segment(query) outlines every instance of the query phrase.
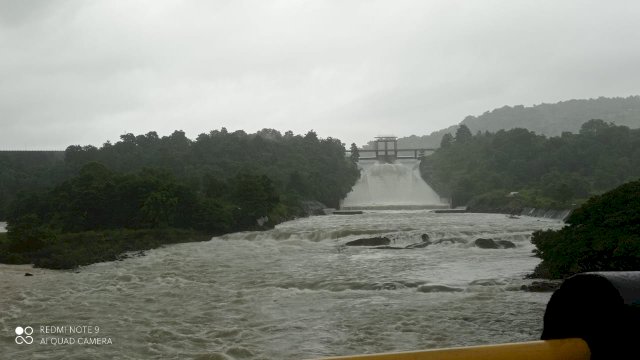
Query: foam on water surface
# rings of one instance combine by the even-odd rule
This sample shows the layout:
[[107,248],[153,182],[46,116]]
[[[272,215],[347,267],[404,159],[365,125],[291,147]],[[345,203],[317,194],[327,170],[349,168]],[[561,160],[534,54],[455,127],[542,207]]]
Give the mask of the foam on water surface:
[[[81,359],[88,358],[295,359],[344,354],[368,353],[539,339],[544,309],[550,293],[530,293],[518,290],[539,260],[532,256],[529,235],[533,230],[562,227],[562,223],[554,220],[530,218],[508,219],[503,215],[481,214],[438,214],[428,211],[375,211],[353,216],[328,215],[301,219],[281,224],[271,231],[230,234],[207,242],[178,244],[148,251],[146,256],[92,265],[73,271],[34,270],[24,266],[0,266],[0,329],[9,335],[16,326],[65,325],[75,324],[100,326],[102,334],[113,338],[113,346],[18,346],[10,336],[0,337],[0,347],[7,358]],[[347,242],[361,237],[384,236],[393,238],[397,247],[419,242],[425,232],[432,240],[454,238],[459,242],[447,242],[418,249],[389,250],[342,246]],[[509,240],[517,245],[512,249],[478,249],[472,242],[479,237]],[[34,272],[34,276],[24,277],[24,271]]]

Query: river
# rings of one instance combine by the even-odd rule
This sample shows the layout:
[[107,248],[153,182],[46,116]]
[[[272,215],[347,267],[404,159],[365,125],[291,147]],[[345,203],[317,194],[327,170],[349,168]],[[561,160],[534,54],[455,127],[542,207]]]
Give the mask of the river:
[[[540,336],[543,312],[550,294],[520,291],[520,286],[531,281],[522,279],[540,260],[531,256],[530,233],[536,229],[560,228],[562,223],[555,220],[526,217],[514,219],[494,214],[439,214],[421,209],[417,211],[373,211],[354,216],[336,215],[310,217],[284,223],[269,231],[230,234],[207,242],[179,244],[148,251],[145,256],[129,258],[123,261],[94,264],[75,271],[53,271],[20,266],[0,265],[0,325],[5,335],[0,338],[3,357],[14,359],[40,358],[54,359],[116,358],[121,359],[159,358],[194,359],[300,359],[328,356],[534,340]],[[418,242],[425,232],[432,240],[449,239],[453,241],[416,249],[388,250],[341,246],[347,241],[374,235],[388,235],[398,247]],[[513,241],[517,248],[489,250],[476,248],[472,241],[481,237]],[[16,344],[15,328],[33,327],[33,344]],[[55,329],[43,326],[72,327],[81,334],[54,334]],[[102,338],[103,344],[79,344],[92,338]],[[23,276],[28,271],[35,276]]]

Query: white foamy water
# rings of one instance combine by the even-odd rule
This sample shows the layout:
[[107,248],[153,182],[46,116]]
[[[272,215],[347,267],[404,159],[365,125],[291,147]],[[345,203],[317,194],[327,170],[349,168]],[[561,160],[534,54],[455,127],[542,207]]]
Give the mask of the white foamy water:
[[4,222],[0,222],[0,232],[6,232],[6,223]]
[[398,160],[392,164],[369,160],[363,160],[358,163],[361,173],[360,178],[351,191],[343,201],[342,208],[358,208],[411,207],[441,207],[445,205],[441,201],[439,195],[421,178],[418,160],[409,159],[407,160]]
[[[320,216],[283,223],[271,231],[230,234],[207,242],[180,244],[149,251],[146,256],[83,267],[78,272],[31,269],[25,266],[0,266],[0,320],[2,357],[9,359],[163,358],[180,359],[302,359],[322,356],[422,349],[452,346],[532,340],[539,338],[544,310],[550,294],[519,291],[524,275],[532,271],[539,260],[531,256],[530,234],[535,229],[558,228],[563,224],[553,220],[530,218],[510,219],[503,215],[479,214],[437,214],[426,211],[385,211],[353,216]],[[43,345],[39,326],[86,325],[100,327],[100,336],[111,337],[113,345]],[[395,240],[395,247],[419,242],[422,233],[428,233],[432,240],[452,240],[419,249],[388,250],[340,246],[349,240],[383,234]],[[474,247],[471,242],[480,237],[509,240],[518,246],[514,249],[487,250]],[[18,326],[35,328],[34,345],[16,344],[14,330]],[[25,270],[35,274],[25,278]]]

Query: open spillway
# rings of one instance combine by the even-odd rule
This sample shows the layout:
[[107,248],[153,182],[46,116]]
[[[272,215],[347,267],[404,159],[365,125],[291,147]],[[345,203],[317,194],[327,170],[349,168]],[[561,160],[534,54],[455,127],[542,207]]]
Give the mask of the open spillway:
[[[135,359],[154,358],[212,360],[305,359],[328,355],[368,353],[532,340],[539,339],[544,309],[551,293],[526,293],[519,288],[531,282],[524,277],[540,260],[531,256],[530,233],[536,229],[560,228],[562,223],[554,220],[525,217],[514,219],[495,214],[438,214],[425,210],[412,211],[369,211],[356,216],[333,215],[311,217],[283,223],[269,231],[236,233],[214,238],[207,242],[177,244],[149,251],[145,256],[87,266],[77,272],[31,269],[25,266],[0,265],[0,329],[5,335],[0,338],[1,357],[9,359],[85,359],[90,358]],[[113,338],[113,345],[40,345],[39,326],[77,325],[99,326],[101,335]],[[389,250],[342,246],[347,242],[363,237],[388,236],[397,247],[419,242],[422,234],[428,234],[432,241],[448,240],[420,249]],[[517,247],[510,249],[479,249],[472,244],[479,237],[512,241]],[[11,335],[17,326],[33,326],[36,345],[17,345]],[[24,277],[25,270],[34,273],[33,277]]]
[[352,190],[342,202],[341,209],[387,209],[410,208],[429,208],[446,207],[447,205],[442,202],[439,195],[421,178],[419,167],[419,160],[397,160],[393,163],[386,163],[373,160],[363,160],[358,163],[361,173],[360,178],[354,186]]

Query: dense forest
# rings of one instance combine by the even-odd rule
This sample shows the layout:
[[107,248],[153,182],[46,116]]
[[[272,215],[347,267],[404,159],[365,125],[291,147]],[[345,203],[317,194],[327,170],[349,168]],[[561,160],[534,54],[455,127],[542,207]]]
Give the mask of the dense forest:
[[563,278],[579,272],[596,271],[640,271],[640,180],[623,185],[600,196],[595,196],[582,206],[574,211],[566,221],[568,225],[558,231],[549,230],[535,232],[531,241],[536,247],[535,253],[543,260],[535,270],[533,277],[555,278]]
[[[521,105],[498,108],[478,116],[467,116],[460,124],[465,125],[474,133],[487,131],[492,132],[517,128],[523,128],[548,137],[560,136],[564,132],[578,132],[583,122],[587,119],[599,119],[619,125],[634,128],[640,128],[640,96],[631,96],[624,98],[609,98],[601,97],[596,99],[576,100],[571,100],[550,104],[541,104],[528,107]],[[454,125],[427,135],[398,138],[399,147],[404,148],[438,148],[442,138],[447,133],[455,133],[459,125]]]
[[[142,248],[151,247],[147,230],[162,229],[181,237],[193,237],[269,227],[283,220],[305,214],[309,203],[320,202],[327,206],[337,207],[341,199],[349,192],[359,175],[355,162],[345,156],[345,146],[335,138],[319,139],[312,130],[303,136],[266,129],[250,135],[240,131],[229,133],[224,129],[199,135],[196,140],[188,139],[181,130],[160,138],[154,131],[143,135],[124,134],[115,144],[106,143],[100,148],[89,146],[69,146],[62,161],[42,161],[39,166],[23,169],[19,161],[1,163],[5,181],[19,191],[5,207],[5,218],[8,222],[8,235],[0,244],[0,262],[32,262],[49,267],[72,267],[82,263],[84,258],[94,256],[86,249],[111,238],[104,247],[109,260],[118,254],[109,244],[124,250],[137,250],[131,243],[121,241],[121,237],[140,238]],[[78,247],[86,250],[77,252],[77,261],[67,260]],[[50,258],[60,259],[63,263],[49,263]],[[132,230],[127,233],[116,233],[123,229]],[[168,236],[167,243],[176,241]],[[184,231],[194,231],[185,235]]]
[[64,164],[64,152],[45,151],[0,151],[0,221],[5,220],[8,206],[20,191],[28,189],[44,189],[62,181],[65,177]]
[[529,207],[554,208],[574,208],[593,195],[601,194],[623,183],[640,178],[640,130],[616,125],[600,120],[590,120],[582,125],[578,134],[565,132],[560,136],[548,138],[525,129],[501,130],[495,133],[487,132],[473,134],[465,125],[461,126],[454,135],[448,134],[443,137],[440,149],[423,160],[421,164],[422,175],[442,196],[450,198],[455,206],[468,205],[472,211],[508,211]]

